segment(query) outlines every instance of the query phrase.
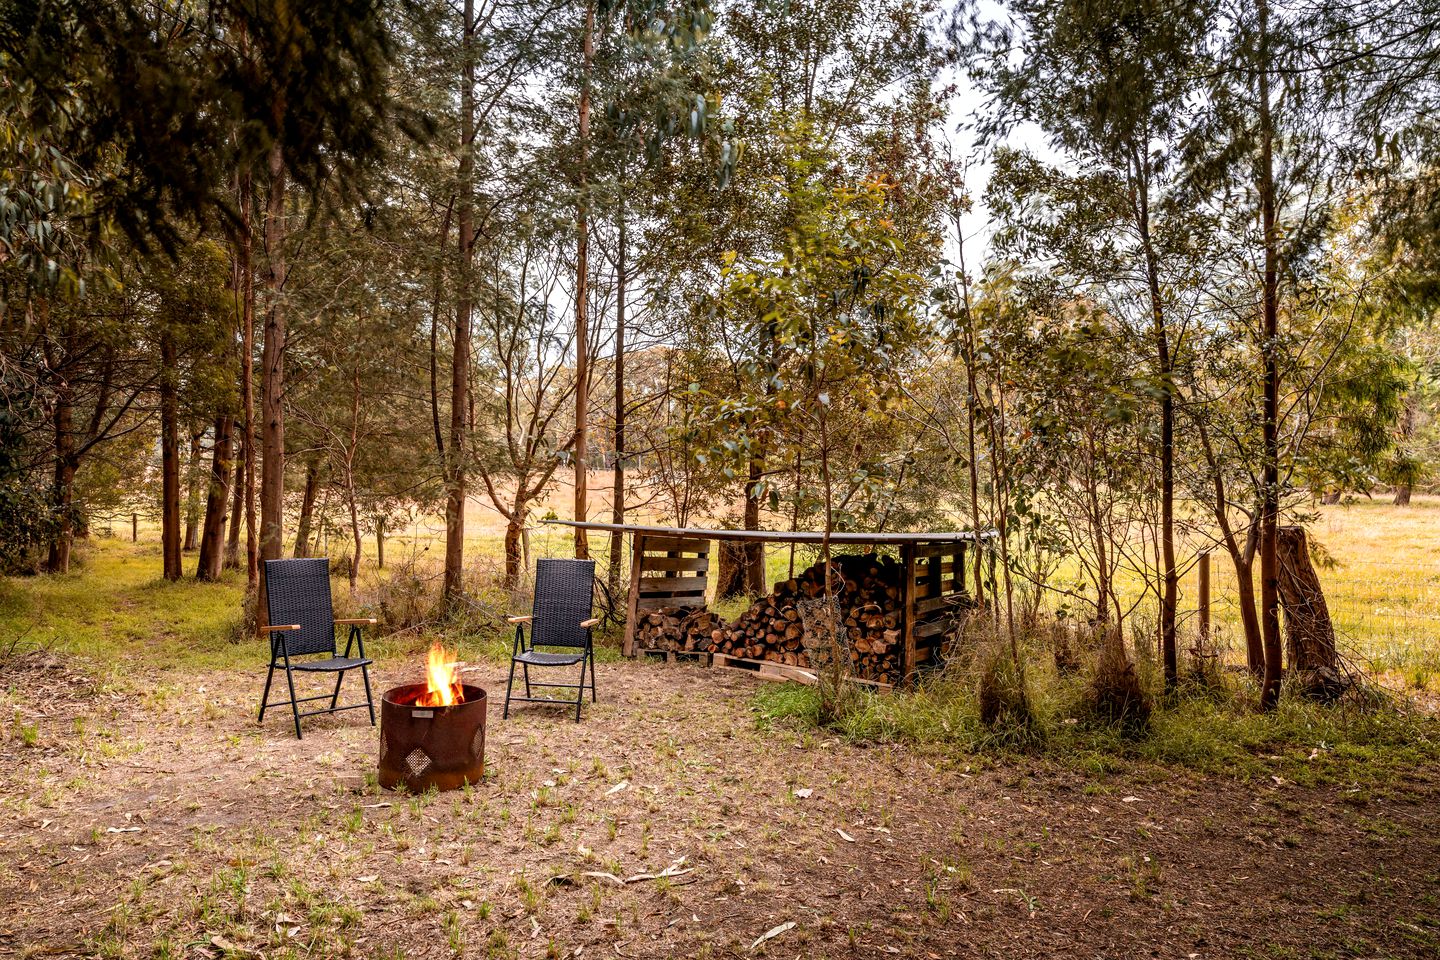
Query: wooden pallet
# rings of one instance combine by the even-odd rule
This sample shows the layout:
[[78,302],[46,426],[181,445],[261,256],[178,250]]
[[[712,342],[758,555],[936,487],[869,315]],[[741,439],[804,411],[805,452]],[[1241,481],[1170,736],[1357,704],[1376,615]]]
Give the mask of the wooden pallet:
[[[760,678],[777,682],[796,682],[808,686],[818,683],[818,675],[809,668],[778,663],[774,661],[749,659],[714,653],[712,663],[713,668],[741,671]],[[888,691],[894,689],[892,684],[855,677],[846,676],[847,682],[879,690]]]
[[763,679],[779,682],[792,681],[812,686],[818,679],[814,673],[802,667],[770,661],[736,657],[726,654],[714,653],[712,657],[712,667],[745,672]]
[[640,649],[638,652],[646,656],[662,660],[667,663],[691,663],[705,667],[712,667],[712,654],[704,651],[666,650]]

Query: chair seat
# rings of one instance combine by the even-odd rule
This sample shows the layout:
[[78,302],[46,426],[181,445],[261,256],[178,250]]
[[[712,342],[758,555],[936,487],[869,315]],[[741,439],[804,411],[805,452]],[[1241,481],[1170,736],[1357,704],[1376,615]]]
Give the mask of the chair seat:
[[556,666],[573,665],[579,663],[585,659],[585,653],[565,654],[529,651],[516,655],[513,659],[517,662],[539,666]]
[[292,661],[290,665],[293,670],[302,671],[325,672],[337,672],[356,668],[374,663],[369,659],[342,657],[338,656],[316,661]]

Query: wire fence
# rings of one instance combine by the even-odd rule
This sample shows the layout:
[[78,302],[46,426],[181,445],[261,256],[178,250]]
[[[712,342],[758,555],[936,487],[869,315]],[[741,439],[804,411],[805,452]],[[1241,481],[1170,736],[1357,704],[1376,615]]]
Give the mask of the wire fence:
[[[1433,565],[1367,560],[1362,564],[1325,566],[1317,570],[1331,617],[1347,656],[1366,662],[1375,671],[1426,669],[1440,672],[1440,564]],[[1211,556],[1210,618],[1212,635],[1221,649],[1243,656],[1244,636],[1240,613],[1241,588],[1229,557],[1218,552]],[[1187,606],[1199,613],[1198,566],[1185,589]],[[1258,610],[1258,563],[1253,585]]]

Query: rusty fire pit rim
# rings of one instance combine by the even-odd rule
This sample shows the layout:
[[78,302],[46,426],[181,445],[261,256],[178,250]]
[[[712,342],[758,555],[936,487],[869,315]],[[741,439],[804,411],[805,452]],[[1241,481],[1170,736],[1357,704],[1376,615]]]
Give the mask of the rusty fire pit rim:
[[460,684],[465,696],[464,701],[447,706],[425,707],[421,708],[413,702],[401,702],[392,696],[398,692],[418,689],[423,692],[428,686],[423,680],[419,682],[402,684],[391,687],[382,694],[382,702],[391,706],[403,709],[411,708],[441,710],[451,710],[461,708],[474,704],[488,702],[488,694],[485,688],[467,683]]

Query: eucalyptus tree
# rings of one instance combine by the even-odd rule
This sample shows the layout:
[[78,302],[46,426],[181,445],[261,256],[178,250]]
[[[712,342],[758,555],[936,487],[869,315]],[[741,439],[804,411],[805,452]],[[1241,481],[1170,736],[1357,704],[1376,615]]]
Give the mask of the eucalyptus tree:
[[1184,339],[1199,274],[1196,261],[1211,226],[1180,187],[1186,139],[1197,123],[1193,104],[1216,11],[1213,3],[1185,4],[1139,0],[1100,5],[1085,2],[1039,3],[1018,0],[1007,5],[1012,22],[979,30],[971,50],[971,71],[997,108],[980,122],[981,139],[996,143],[1023,122],[1035,123],[1063,158],[1064,168],[1049,168],[1035,159],[1009,164],[1007,188],[991,190],[1007,223],[997,250],[1048,276],[1054,284],[1103,301],[1108,312],[1150,343],[1150,387],[1160,414],[1156,450],[1159,467],[1161,568],[1160,632],[1166,682],[1172,686],[1177,676],[1176,615],[1178,592],[1175,519],[1176,405],[1175,350]]
[[[940,7],[928,0],[889,0],[875,5],[846,0],[778,1],[720,6],[713,70],[722,107],[711,123],[725,133],[719,151],[735,163],[733,175],[719,183],[702,168],[680,172],[666,201],[667,216],[646,237],[673,252],[657,281],[669,289],[695,291],[669,311],[685,340],[721,346],[715,360],[723,364],[736,395],[765,382],[765,366],[749,363],[772,353],[773,337],[765,326],[737,326],[708,306],[724,287],[718,266],[732,250],[741,264],[775,260],[786,247],[797,216],[791,200],[809,178],[839,188],[879,171],[908,188],[930,142],[938,108],[932,85],[947,57],[935,29]],[[741,525],[758,529],[769,486],[793,470],[793,460],[771,456],[765,432],[752,434],[740,485]],[[924,194],[903,188],[886,194],[887,212],[907,239],[937,234],[933,197],[913,208],[905,201]],[[765,588],[761,549],[748,544],[745,560],[749,590],[761,594]],[[914,269],[934,251],[923,241],[913,244]]]
[[[893,479],[904,452],[890,447],[857,451],[857,438],[869,424],[898,427],[904,375],[918,357],[917,345],[927,334],[926,281],[909,267],[910,254],[894,221],[884,215],[889,184],[879,177],[832,187],[811,177],[798,177],[799,186],[784,197],[793,212],[793,226],[775,259],[727,259],[718,309],[732,315],[736,326],[767,332],[773,350],[766,356],[749,359],[746,381],[752,389],[702,399],[699,433],[710,440],[711,454],[738,473],[757,434],[785,441],[815,470],[822,524],[821,555],[826,603],[833,605],[837,590],[830,561],[831,534],[871,512]],[[821,619],[833,664],[849,664],[840,647],[838,608],[830,608]],[[835,709],[829,694],[821,709]]]

